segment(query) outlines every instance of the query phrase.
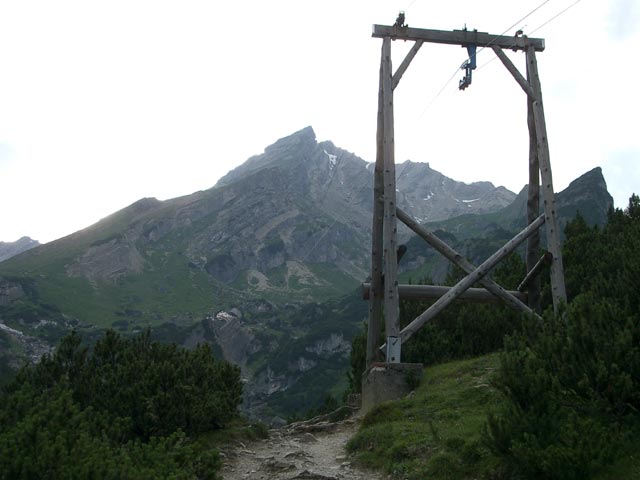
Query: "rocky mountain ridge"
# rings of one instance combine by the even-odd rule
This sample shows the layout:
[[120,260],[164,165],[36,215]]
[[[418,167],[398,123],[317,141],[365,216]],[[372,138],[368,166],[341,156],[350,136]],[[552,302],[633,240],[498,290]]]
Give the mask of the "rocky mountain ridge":
[[36,247],[41,244],[36,240],[34,240],[27,236],[24,236],[14,242],[4,242],[0,241],[0,262],[6,260],[23,252]]

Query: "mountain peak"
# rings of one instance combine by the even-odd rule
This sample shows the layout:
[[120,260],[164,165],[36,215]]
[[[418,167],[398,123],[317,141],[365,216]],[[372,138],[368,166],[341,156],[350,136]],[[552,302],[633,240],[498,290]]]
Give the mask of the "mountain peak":
[[317,146],[316,135],[312,127],[308,126],[288,136],[281,138],[271,145],[266,147],[263,154],[253,156],[241,165],[231,171],[217,182],[216,186],[221,186],[229,184],[246,175],[250,174],[288,158],[299,155],[312,150]]
[[280,139],[265,149],[265,155],[276,151],[280,151],[284,148],[297,148],[308,145],[315,146],[317,142],[315,133],[312,127],[308,126],[286,137]]
[[603,175],[601,167],[598,166],[587,172],[575,179],[570,183],[568,188],[575,188],[583,185],[586,186],[598,186],[603,187],[606,191],[606,182]]
[[0,241],[0,262],[8,259],[25,251],[40,245],[40,243],[36,240],[34,240],[27,236],[24,236],[14,242],[4,242]]
[[[574,218],[578,210],[589,225],[602,225],[606,220],[608,211],[613,205],[613,200],[607,189],[606,183],[600,167],[596,167],[572,181],[567,188],[555,195],[556,205],[556,211],[560,220],[560,227],[562,231],[566,222]],[[526,184],[518,194],[514,202],[503,209],[501,213],[503,217],[510,218],[513,225],[524,226],[519,222],[526,217],[528,192],[528,187]],[[543,212],[543,198],[542,193],[539,198],[540,204],[539,212]]]

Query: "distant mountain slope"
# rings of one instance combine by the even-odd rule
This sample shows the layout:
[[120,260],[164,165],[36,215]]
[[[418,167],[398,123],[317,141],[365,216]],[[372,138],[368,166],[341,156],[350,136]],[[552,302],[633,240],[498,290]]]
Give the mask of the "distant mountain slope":
[[[512,237],[526,225],[528,189],[526,185],[511,204],[495,212],[475,215],[471,214],[459,216],[436,222],[428,222],[424,225],[476,263],[480,263]],[[608,192],[601,168],[597,167],[576,179],[564,190],[556,194],[556,211],[562,240],[564,236],[564,226],[580,212],[589,225],[604,225],[609,211],[613,206],[613,199]],[[408,251],[399,267],[405,278],[417,278],[428,274],[433,281],[442,281],[449,268],[449,262],[440,256],[421,239],[414,237],[408,243]],[[543,246],[546,241],[543,226],[541,239]],[[540,213],[543,213],[542,198],[541,194]]]
[[430,168],[429,164],[417,163],[407,161],[396,166],[397,176],[398,204],[421,222],[430,222],[442,220],[466,214],[479,214],[497,211],[513,202],[516,197],[514,193],[503,187],[496,188],[489,182],[476,182],[467,184],[453,180]]
[[0,242],[0,262],[1,262],[39,245],[41,244],[36,240],[34,240],[27,236],[23,236],[18,240],[14,242]]
[[[600,167],[597,167],[573,180],[567,188],[556,194],[556,208],[560,229],[563,230],[567,222],[575,217],[578,211],[590,225],[602,225],[606,222],[608,210],[613,207],[613,199],[609,193]],[[429,222],[430,228],[443,230],[455,235],[460,239],[478,237],[480,233],[488,228],[497,227],[511,231],[524,228],[526,224],[528,187],[526,185],[510,204],[502,208],[486,214],[453,217],[439,222]],[[543,197],[541,193],[539,212],[543,212]]]

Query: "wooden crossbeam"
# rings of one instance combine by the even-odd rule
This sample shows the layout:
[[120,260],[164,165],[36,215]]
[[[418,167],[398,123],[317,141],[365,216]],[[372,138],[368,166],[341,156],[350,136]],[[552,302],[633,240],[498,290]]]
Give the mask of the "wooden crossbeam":
[[[433,304],[428,309],[409,324],[400,332],[401,342],[404,343],[428,321],[434,317],[474,284],[486,276],[498,263],[512,252],[545,222],[545,215],[540,215],[537,219],[495,253],[479,266],[471,273],[465,277],[453,287],[443,296]],[[385,348],[384,344],[381,348]]]
[[[398,284],[398,291],[400,299],[407,300],[436,300],[450,291],[451,287],[436,285],[422,285]],[[501,303],[501,300],[483,288],[469,288],[456,299],[457,302],[472,303]],[[365,283],[362,285],[363,291],[363,300],[370,300],[371,283]],[[506,292],[523,302],[527,302],[527,295],[518,291],[508,291]]]
[[[427,242],[437,251],[469,275],[477,268],[459,253],[448,245],[434,234],[423,227],[406,213],[398,207],[398,218],[408,227]],[[539,318],[535,312],[524,303],[521,299],[516,296],[512,295],[489,277],[485,277],[480,280],[481,285],[495,296],[514,309]]]
[[490,47],[495,45],[501,48],[524,51],[529,46],[533,47],[536,51],[542,51],[546,48],[544,39],[536,38],[494,35],[483,32],[464,30],[443,31],[439,30],[380,25],[375,24],[373,27],[372,37],[382,38],[389,37],[395,39],[419,41],[420,40],[431,43],[447,44],[464,46],[471,43],[475,44],[479,47]]

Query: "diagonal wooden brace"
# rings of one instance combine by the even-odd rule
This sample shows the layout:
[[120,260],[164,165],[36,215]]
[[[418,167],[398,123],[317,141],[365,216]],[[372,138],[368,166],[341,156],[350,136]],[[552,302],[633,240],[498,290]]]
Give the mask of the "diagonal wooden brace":
[[529,83],[522,75],[519,71],[499,46],[492,45],[492,49],[496,54],[503,64],[512,75],[516,81],[532,101],[539,100]]
[[421,40],[417,40],[412,48],[405,58],[400,66],[397,71],[393,74],[392,81],[392,90],[396,88],[399,82],[409,66],[411,62],[425,41]]
[[[448,245],[434,234],[423,227],[405,212],[397,207],[397,217],[408,227],[427,242],[437,251],[469,275],[477,268],[459,253]],[[535,312],[519,299],[512,295],[489,277],[481,278],[479,283],[490,292],[514,309],[541,319]]]
[[[422,314],[415,319],[400,332],[401,341],[404,343],[428,321],[443,310],[447,306],[475,283],[484,278],[500,261],[511,253],[541,226],[545,223],[545,216],[541,214],[538,218],[479,266],[454,286],[452,287],[450,291],[433,304]],[[385,344],[381,348],[385,348]]]

